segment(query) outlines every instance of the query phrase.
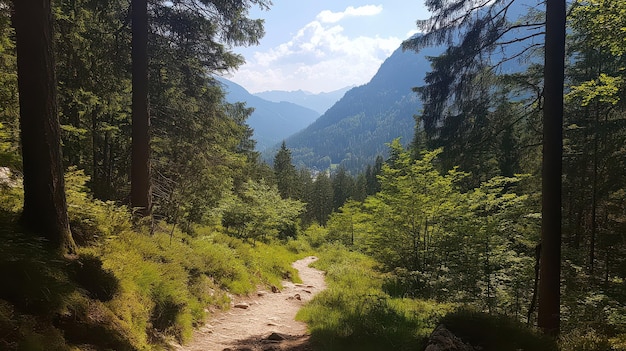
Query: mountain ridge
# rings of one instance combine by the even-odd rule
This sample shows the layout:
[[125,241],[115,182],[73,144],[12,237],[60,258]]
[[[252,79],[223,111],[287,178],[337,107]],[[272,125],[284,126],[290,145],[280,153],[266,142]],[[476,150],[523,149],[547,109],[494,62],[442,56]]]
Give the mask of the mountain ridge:
[[[338,164],[354,172],[359,172],[368,164],[373,163],[377,155],[386,154],[387,149],[386,144],[399,137],[404,144],[408,144],[413,138],[415,121],[413,116],[419,113],[422,105],[417,95],[412,88],[423,84],[426,72],[430,70],[430,63],[426,57],[439,55],[443,50],[440,46],[424,49],[417,53],[399,48],[383,62],[376,74],[368,83],[348,90],[341,99],[332,106],[309,126],[286,139],[287,147],[291,149],[293,162],[298,167],[325,169]],[[277,146],[264,152],[265,159],[270,160]]]
[[255,109],[246,122],[253,130],[253,137],[257,143],[256,149],[261,151],[276,144],[281,142],[290,136],[309,125],[319,117],[319,113],[306,107],[289,102],[284,101],[280,102],[272,102],[256,96],[250,93],[243,87],[223,77],[215,76],[215,78],[224,88],[226,95],[226,100],[230,103],[245,102],[247,107],[251,107]]
[[349,90],[355,86],[350,86],[329,92],[313,93],[301,89],[293,91],[273,90],[265,91],[253,94],[255,96],[274,102],[291,102],[311,109],[317,111],[320,115],[325,112],[342,97]]

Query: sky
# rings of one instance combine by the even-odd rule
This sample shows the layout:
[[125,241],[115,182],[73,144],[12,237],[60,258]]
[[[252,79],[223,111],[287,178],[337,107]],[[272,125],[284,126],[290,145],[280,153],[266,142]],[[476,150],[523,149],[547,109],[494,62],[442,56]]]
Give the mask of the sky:
[[428,13],[421,0],[273,0],[271,10],[263,11],[255,7],[251,8],[249,18],[265,18],[265,35],[258,46],[233,48],[234,51],[244,56],[246,63],[225,77],[242,86],[252,93],[270,90],[282,90],[289,91],[302,90],[314,93],[327,92],[350,86],[366,84],[371,79],[385,59],[400,46],[402,41],[417,32],[416,20],[428,18]]

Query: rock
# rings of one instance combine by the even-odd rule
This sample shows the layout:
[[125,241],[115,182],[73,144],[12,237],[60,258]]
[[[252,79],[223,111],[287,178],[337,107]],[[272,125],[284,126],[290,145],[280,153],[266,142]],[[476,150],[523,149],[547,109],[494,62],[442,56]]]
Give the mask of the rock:
[[248,309],[250,307],[249,304],[245,303],[241,302],[243,303],[238,303],[234,305],[235,308],[246,309]]
[[264,291],[258,291],[257,294],[257,296],[262,297],[266,295],[268,293]]
[[301,300],[301,296],[298,294],[293,295],[295,296],[290,296],[286,299],[289,300]]
[[428,344],[424,351],[476,351],[470,344],[465,343],[459,338],[450,331],[443,325],[439,325],[432,333],[429,338]]
[[281,341],[286,339],[286,336],[282,334],[274,332],[273,332],[265,339],[268,340],[277,341]]
[[281,292],[277,287],[272,285],[271,288],[272,293],[279,293]]
[[309,294],[313,293],[309,290],[304,290],[302,291]]

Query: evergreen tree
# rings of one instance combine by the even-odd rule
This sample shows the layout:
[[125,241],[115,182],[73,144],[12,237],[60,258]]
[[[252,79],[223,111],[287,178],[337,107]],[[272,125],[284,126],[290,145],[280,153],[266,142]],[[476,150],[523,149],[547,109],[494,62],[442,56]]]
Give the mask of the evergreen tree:
[[378,155],[373,166],[368,165],[365,172],[366,188],[366,194],[371,195],[375,194],[381,190],[380,183],[378,177],[381,173],[384,162],[383,156]]
[[274,173],[279,192],[284,199],[291,198],[297,198],[297,184],[296,182],[297,178],[296,169],[292,163],[291,152],[286,146],[285,140],[283,141],[279,150],[275,156],[273,165],[274,169]]
[[57,94],[53,45],[53,23],[51,4],[49,0],[14,0],[14,15],[13,20],[16,36],[21,138],[24,180],[24,204],[21,221],[26,226],[43,235],[64,254],[75,254],[76,247],[70,231],[67,210],[60,141],[60,129],[57,106]]
[[334,198],[332,181],[325,172],[320,172],[316,177],[313,186],[313,190],[311,196],[311,210],[314,220],[321,225],[324,226],[333,210],[333,200]]
[[149,89],[148,72],[148,34],[149,30],[148,17],[148,0],[131,0],[132,49],[132,123],[131,192],[130,196],[131,206],[138,209],[138,215],[145,216],[152,214],[152,195],[150,153],[150,117],[148,105],[148,93]]
[[347,200],[351,198],[354,192],[355,184],[354,180],[348,173],[344,167],[340,166],[336,172],[332,177],[333,193],[333,209],[338,210]]

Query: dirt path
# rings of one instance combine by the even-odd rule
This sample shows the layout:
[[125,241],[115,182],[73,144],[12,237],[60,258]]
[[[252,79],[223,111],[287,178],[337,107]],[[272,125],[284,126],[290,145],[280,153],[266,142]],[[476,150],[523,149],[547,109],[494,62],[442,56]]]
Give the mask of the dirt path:
[[317,293],[325,289],[325,285],[323,272],[308,266],[318,258],[311,256],[295,262],[291,265],[298,270],[303,283],[298,285],[284,280],[282,291],[259,291],[255,296],[237,299],[230,310],[216,313],[194,336],[194,340],[190,344],[178,347],[178,351],[286,351],[303,351],[312,350],[309,345],[306,324],[294,320],[298,310]]

